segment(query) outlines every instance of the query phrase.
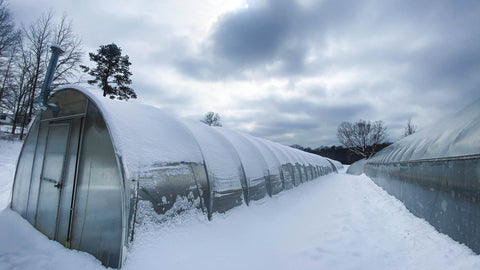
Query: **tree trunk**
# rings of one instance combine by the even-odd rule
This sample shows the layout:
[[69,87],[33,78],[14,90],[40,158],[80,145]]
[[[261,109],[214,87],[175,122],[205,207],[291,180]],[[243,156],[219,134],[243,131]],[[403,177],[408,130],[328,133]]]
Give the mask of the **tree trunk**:
[[15,134],[15,130],[16,131],[19,114],[24,106],[25,100],[24,102],[25,96],[26,95],[21,95],[18,100],[16,105],[14,119],[13,118],[12,134]]
[[16,53],[12,52],[11,57],[10,57],[8,62],[7,67],[4,78],[1,89],[0,90],[0,105],[1,103],[4,92],[5,86],[8,79],[11,66],[11,64]]

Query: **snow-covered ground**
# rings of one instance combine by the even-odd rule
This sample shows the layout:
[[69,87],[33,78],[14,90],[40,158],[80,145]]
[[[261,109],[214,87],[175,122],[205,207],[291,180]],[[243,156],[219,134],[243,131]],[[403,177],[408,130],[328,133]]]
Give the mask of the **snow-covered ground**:
[[18,141],[12,141],[0,140],[0,209],[5,208],[9,203],[16,163],[20,150],[21,150],[22,142]]
[[[245,206],[238,207],[224,214],[215,214],[211,223],[199,212],[187,213],[161,225],[146,225],[138,229],[134,243],[130,248],[124,269],[336,269],[480,269],[480,256],[437,231],[425,221],[417,218],[407,211],[403,204],[385,192],[364,175],[358,176],[347,175],[342,172],[317,179],[273,198],[267,198],[249,207]],[[0,211],[0,269],[105,269],[93,257],[85,253],[65,249],[56,242],[48,240],[15,213],[7,208]],[[0,210],[8,205],[15,163],[21,144],[0,141]]]

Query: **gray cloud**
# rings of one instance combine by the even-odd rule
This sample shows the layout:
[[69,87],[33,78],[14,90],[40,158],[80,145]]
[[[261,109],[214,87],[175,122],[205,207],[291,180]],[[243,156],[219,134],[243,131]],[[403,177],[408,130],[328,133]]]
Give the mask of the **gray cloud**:
[[[372,69],[391,69],[396,66],[403,65],[409,66],[407,71],[396,71],[389,74],[412,84],[412,87],[435,87],[436,83],[449,82],[450,78],[458,84],[458,76],[467,77],[471,74],[477,74],[479,61],[480,29],[474,25],[480,25],[480,4],[476,1],[465,1],[458,3],[447,1],[368,1],[360,3],[356,1],[333,0],[321,1],[306,8],[293,1],[286,0],[278,1],[271,0],[242,11],[233,12],[222,16],[212,28],[212,33],[202,46],[200,53],[187,55],[177,60],[176,65],[181,72],[194,78],[206,80],[218,80],[227,78],[248,79],[247,73],[262,77],[307,76],[318,75],[328,70],[343,70],[347,68]],[[347,43],[352,48],[343,54],[331,56],[323,55],[327,48],[326,39]],[[318,51],[319,57],[316,61],[307,63],[306,59],[310,50]],[[426,43],[416,48],[414,42]],[[425,81],[435,84],[425,85]]]
[[274,4],[269,3],[265,6],[247,11],[224,15],[214,27],[211,38],[213,42],[212,50],[214,54],[224,59],[229,62],[241,66],[250,66],[273,60],[275,56],[281,48],[286,39],[290,34],[290,27],[298,12],[296,11],[297,7],[290,1],[285,1],[281,0]]
[[266,76],[302,75],[306,68],[305,60],[310,49],[325,46],[324,41],[330,28],[342,30],[356,17],[356,2],[343,0],[335,1],[322,1],[311,7],[303,7],[294,1],[288,0],[275,1],[269,0],[242,11],[237,11],[223,15],[212,28],[212,33],[209,38],[202,46],[199,54],[188,55],[178,60],[177,66],[181,72],[198,79],[223,79],[227,77],[244,78],[244,72],[258,72]]

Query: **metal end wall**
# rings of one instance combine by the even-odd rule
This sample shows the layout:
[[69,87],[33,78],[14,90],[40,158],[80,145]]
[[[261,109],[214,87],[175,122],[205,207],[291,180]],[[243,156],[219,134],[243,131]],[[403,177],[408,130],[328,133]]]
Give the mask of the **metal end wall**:
[[124,240],[124,229],[126,223],[124,203],[124,183],[119,165],[107,127],[97,107],[82,93],[71,89],[56,93],[48,102],[59,105],[58,115],[54,115],[49,111],[45,111],[37,116],[24,143],[18,162],[14,183],[11,207],[25,218],[36,228],[48,237],[57,241],[66,247],[87,252],[101,260],[103,264],[113,267],[120,267],[122,259],[122,244]]

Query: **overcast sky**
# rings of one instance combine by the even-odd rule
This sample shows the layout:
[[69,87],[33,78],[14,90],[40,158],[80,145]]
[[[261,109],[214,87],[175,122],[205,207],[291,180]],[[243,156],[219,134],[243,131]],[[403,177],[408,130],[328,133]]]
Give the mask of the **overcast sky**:
[[161,0],[9,0],[9,6],[17,21],[27,25],[51,7],[59,17],[65,12],[73,22],[74,32],[82,37],[84,52],[95,52],[100,45],[115,42],[132,61],[133,86],[141,102],[167,109],[185,119],[200,119],[206,111],[215,111],[221,115],[223,126],[289,145],[294,143],[312,147],[337,144],[336,129],[342,121],[371,120],[382,120],[388,128],[391,142],[397,140],[409,119],[420,128],[432,123],[480,98],[480,0],[451,1],[383,0],[362,1],[330,0],[319,1],[307,0],[292,1],[288,0],[249,1],[241,0]]

